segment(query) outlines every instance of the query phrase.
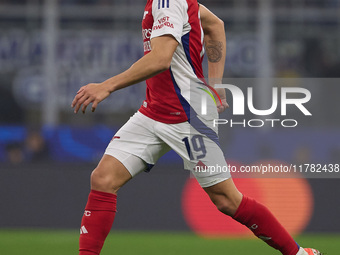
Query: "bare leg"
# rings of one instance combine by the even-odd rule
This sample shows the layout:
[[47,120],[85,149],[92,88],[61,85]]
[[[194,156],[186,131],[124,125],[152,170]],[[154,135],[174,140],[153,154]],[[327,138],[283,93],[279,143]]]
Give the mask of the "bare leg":
[[98,165],[91,174],[91,190],[82,220],[80,232],[79,247],[79,255],[98,255],[100,252],[107,236],[111,229],[114,220],[116,209],[116,202],[117,196],[116,194],[120,187],[121,187],[133,177],[131,175],[122,163],[112,156],[104,155]]
[[209,196],[213,203],[216,205],[217,209],[227,215],[232,216],[234,215],[242,200],[242,195],[237,189],[232,179],[231,178],[229,179],[217,184],[210,187],[204,188],[204,189]]
[[129,172],[125,167],[120,161],[113,157],[108,155],[104,155],[98,165],[93,171],[91,175],[91,189],[94,190],[105,192],[109,193],[116,194],[119,189],[132,178],[131,174]]

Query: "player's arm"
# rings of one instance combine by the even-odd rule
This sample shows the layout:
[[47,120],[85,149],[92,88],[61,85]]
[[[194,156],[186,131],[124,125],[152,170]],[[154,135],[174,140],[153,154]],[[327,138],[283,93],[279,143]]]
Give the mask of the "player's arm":
[[178,43],[174,37],[170,35],[165,35],[157,37],[151,39],[151,46],[152,50],[133,64],[129,69],[113,77],[112,77],[101,83],[91,83],[80,88],[71,105],[73,107],[75,107],[74,112],[77,113],[82,106],[82,112],[85,113],[86,107],[92,103],[92,111],[94,111],[99,103],[109,96],[114,91],[124,88],[142,81],[154,76],[168,69],[169,69],[173,55],[178,45]]
[[[200,3],[200,12],[201,22],[204,33],[204,38],[206,54],[208,59],[208,73],[209,81],[210,85],[221,83],[222,81],[224,70],[226,54],[226,38],[224,26],[224,22],[220,19],[204,6]],[[216,89],[222,101],[222,106],[218,104],[218,111],[221,112],[225,110],[228,106],[226,99],[225,89]]]

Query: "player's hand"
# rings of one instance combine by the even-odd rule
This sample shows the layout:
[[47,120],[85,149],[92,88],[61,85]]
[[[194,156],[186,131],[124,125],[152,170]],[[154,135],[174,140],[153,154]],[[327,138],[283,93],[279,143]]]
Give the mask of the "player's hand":
[[226,93],[224,88],[217,88],[215,89],[219,96],[221,100],[222,104],[222,106],[219,100],[217,98],[216,100],[218,113],[221,113],[225,111],[229,106],[226,99]]
[[78,112],[80,108],[83,113],[85,113],[87,106],[92,103],[92,112],[94,112],[100,102],[102,101],[110,95],[110,92],[103,83],[91,83],[87,85],[80,88],[75,97],[71,105],[72,108],[74,108],[74,113],[78,113]]

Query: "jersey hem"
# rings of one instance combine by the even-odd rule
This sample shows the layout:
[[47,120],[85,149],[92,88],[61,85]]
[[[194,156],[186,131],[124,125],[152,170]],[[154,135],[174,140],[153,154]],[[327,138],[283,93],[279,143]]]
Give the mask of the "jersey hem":
[[175,119],[177,120],[170,120],[166,118],[162,118],[158,117],[153,114],[148,112],[148,111],[143,108],[142,109],[143,105],[138,111],[142,114],[156,121],[167,124],[175,124],[182,123],[188,121],[188,119],[187,118],[183,120]]

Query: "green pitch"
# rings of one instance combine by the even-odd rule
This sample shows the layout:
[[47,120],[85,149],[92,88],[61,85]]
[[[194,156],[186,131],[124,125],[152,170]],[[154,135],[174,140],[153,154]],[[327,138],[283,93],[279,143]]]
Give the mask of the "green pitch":
[[[245,255],[275,255],[280,253],[270,248],[260,240],[252,239],[204,239],[189,233],[147,232],[117,232],[113,231],[109,236],[105,245],[102,251],[102,255],[161,255],[206,255],[211,254],[215,255],[222,254]],[[0,255],[77,255],[79,231],[45,230],[0,230]],[[309,247],[312,246],[319,249],[328,255],[339,254],[340,248],[340,234],[336,235],[318,235],[303,235],[296,238],[299,243]]]

